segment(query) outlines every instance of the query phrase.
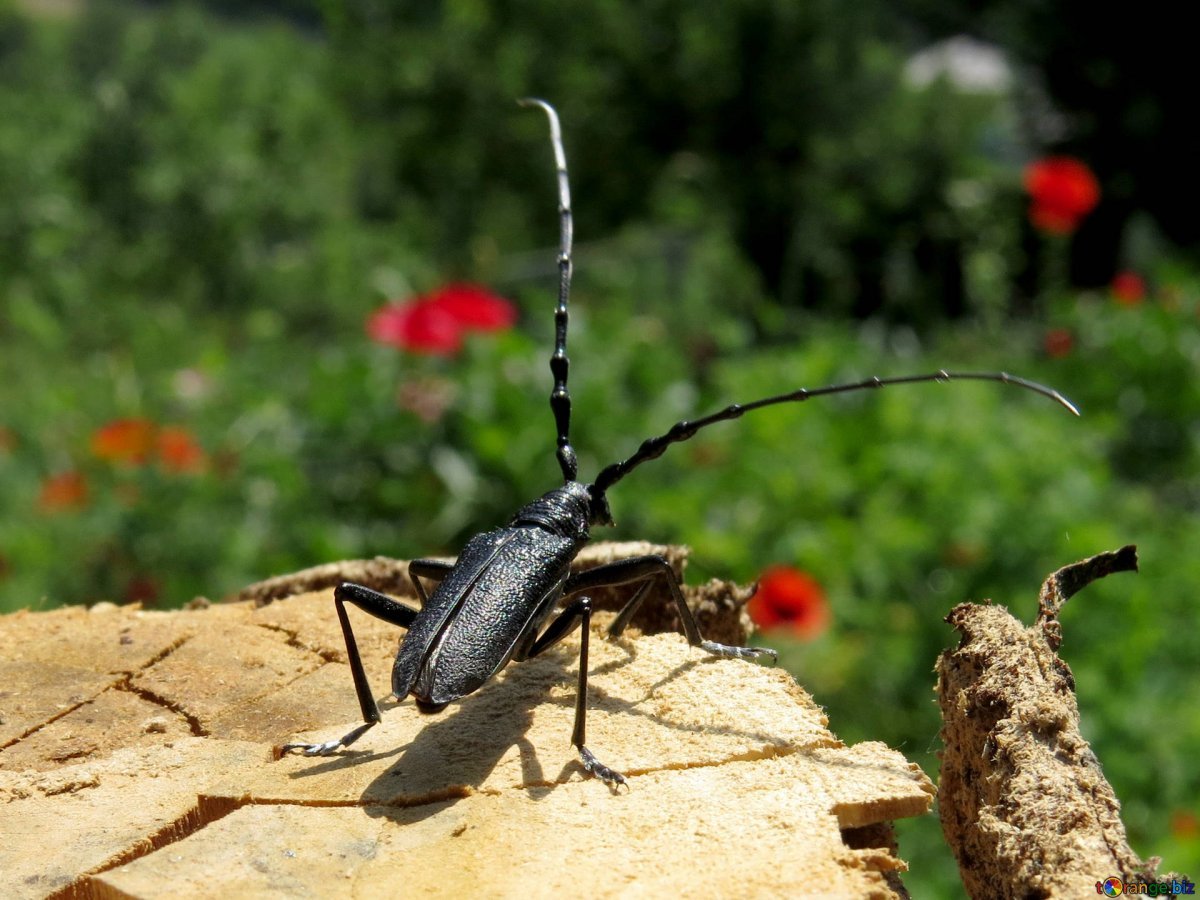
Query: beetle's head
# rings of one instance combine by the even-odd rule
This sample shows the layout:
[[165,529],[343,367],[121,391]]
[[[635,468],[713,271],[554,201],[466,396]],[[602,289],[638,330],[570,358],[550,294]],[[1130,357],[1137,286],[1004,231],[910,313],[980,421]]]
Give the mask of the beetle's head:
[[594,525],[608,526],[610,527],[615,525],[607,498],[606,493],[593,484],[587,486],[589,497],[589,524]]

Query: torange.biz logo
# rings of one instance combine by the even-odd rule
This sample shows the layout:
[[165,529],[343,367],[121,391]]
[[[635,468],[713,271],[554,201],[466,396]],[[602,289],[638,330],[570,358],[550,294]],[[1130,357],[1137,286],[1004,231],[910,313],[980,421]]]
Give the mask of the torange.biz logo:
[[1109,897],[1119,897],[1123,895],[1164,896],[1182,896],[1195,894],[1195,884],[1186,878],[1177,879],[1173,878],[1169,881],[1124,881],[1118,877],[1110,877],[1102,882],[1098,881],[1095,886],[1097,894]]

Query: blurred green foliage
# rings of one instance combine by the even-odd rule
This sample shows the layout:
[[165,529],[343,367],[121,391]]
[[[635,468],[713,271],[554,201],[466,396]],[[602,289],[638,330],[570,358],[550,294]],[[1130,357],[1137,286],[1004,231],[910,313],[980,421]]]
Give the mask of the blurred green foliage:
[[[1016,128],[1005,99],[906,84],[897,32],[877,6],[747,0],[716,9],[658,0],[633,15],[617,4],[451,2],[408,7],[368,1],[327,6],[324,33],[313,30],[308,3],[258,4],[300,15],[305,29],[268,17],[230,22],[192,6],[87,3],[78,19],[34,22],[0,3],[0,610],[123,598],[174,604],[324,561],[373,555],[453,554],[466,538],[557,483],[548,395],[557,234],[549,153],[542,118],[516,108],[513,97],[542,92],[560,105],[571,160],[579,244],[571,328],[574,439],[585,479],[678,419],[799,386],[934,369],[1007,369],[1056,385],[1084,409],[1078,421],[1037,396],[980,383],[898,388],[765,411],[707,431],[613,489],[614,537],[691,544],[693,581],[713,574],[747,581],[779,561],[810,571],[828,590],[834,625],[814,643],[783,645],[785,663],[829,710],[834,730],[849,740],[885,739],[934,772],[938,719],[930,690],[934,657],[956,637],[940,620],[956,602],[990,597],[1031,618],[1041,577],[1071,560],[1136,542],[1144,571],[1093,585],[1066,608],[1064,654],[1076,672],[1086,731],[1117,787],[1136,849],[1196,874],[1200,840],[1169,818],[1200,806],[1194,588],[1200,581],[1198,273],[1160,259],[1150,300],[1137,307],[1043,283],[1033,319],[1010,316],[1025,241]],[[367,341],[363,321],[380,304],[466,276],[512,297],[523,314],[515,331],[472,339],[457,358],[414,357]],[[99,458],[90,443],[97,429],[128,416],[186,428],[206,451],[200,471]],[[956,894],[954,871],[930,819],[903,827],[915,895]],[[88,493],[56,507],[44,494],[50,478],[77,471]]]

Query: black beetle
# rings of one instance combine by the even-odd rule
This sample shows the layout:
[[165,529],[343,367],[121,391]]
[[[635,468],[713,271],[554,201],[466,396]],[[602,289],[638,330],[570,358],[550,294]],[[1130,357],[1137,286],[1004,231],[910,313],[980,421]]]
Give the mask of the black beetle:
[[[383,620],[407,629],[394,662],[391,690],[398,701],[412,694],[420,712],[433,713],[478,689],[511,660],[523,661],[544,652],[582,625],[575,721],[572,737],[585,769],[613,787],[627,783],[620,773],[600,763],[585,745],[589,629],[592,607],[586,592],[597,588],[641,583],[608,630],[611,638],[621,634],[655,579],[660,579],[673,596],[688,643],[718,656],[749,659],[776,654],[768,648],[730,646],[704,640],[665,557],[651,555],[622,560],[571,575],[570,564],[589,539],[590,526],[613,524],[606,491],[640,465],[661,455],[669,445],[687,440],[707,426],[765,406],[806,400],[811,397],[907,383],[968,379],[1004,382],[1044,394],[1078,415],[1077,409],[1056,390],[1003,373],[937,373],[887,378],[795,391],[729,407],[703,418],[678,422],[664,434],[645,440],[630,458],[604,468],[590,485],[577,481],[577,460],[569,439],[571,402],[568,391],[567,304],[572,272],[572,219],[566,163],[557,113],[544,101],[529,98],[520,104],[542,108],[548,118],[557,176],[560,215],[559,294],[555,315],[555,349],[550,362],[554,385],[550,400],[557,427],[557,456],[565,483],[520,509],[506,526],[471,538],[454,564],[428,559],[412,560],[407,571],[422,604],[419,611],[363,586],[344,582],[335,589],[334,598],[364,723],[337,740],[316,744],[286,744],[279,751],[324,755],[353,743],[382,718],[365,674],[345,607],[348,602]],[[427,594],[422,578],[438,583],[432,595]],[[564,597],[568,603],[542,630]]]

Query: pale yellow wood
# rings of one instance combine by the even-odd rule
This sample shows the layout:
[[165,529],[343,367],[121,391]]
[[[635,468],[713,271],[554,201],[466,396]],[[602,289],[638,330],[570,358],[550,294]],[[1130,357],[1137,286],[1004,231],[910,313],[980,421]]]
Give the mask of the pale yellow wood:
[[[412,703],[383,702],[384,722],[333,758],[273,757],[272,748],[289,740],[339,737],[360,719],[329,590],[260,603],[262,598],[173,613],[109,607],[0,617],[0,647],[11,678],[0,699],[0,884],[6,897],[79,896],[468,896],[898,896],[901,862],[890,849],[888,821],[928,810],[933,787],[903,756],[877,743],[846,747],[829,731],[822,711],[786,672],[754,663],[713,659],[676,634],[628,635],[613,643],[593,634],[588,743],[600,759],[629,777],[629,791],[614,792],[583,773],[570,742],[578,653],[577,637],[531,661],[511,667],[481,690],[432,717],[419,714]],[[350,610],[371,682],[384,698],[400,630]],[[703,595],[720,608],[727,592],[716,586]]]

